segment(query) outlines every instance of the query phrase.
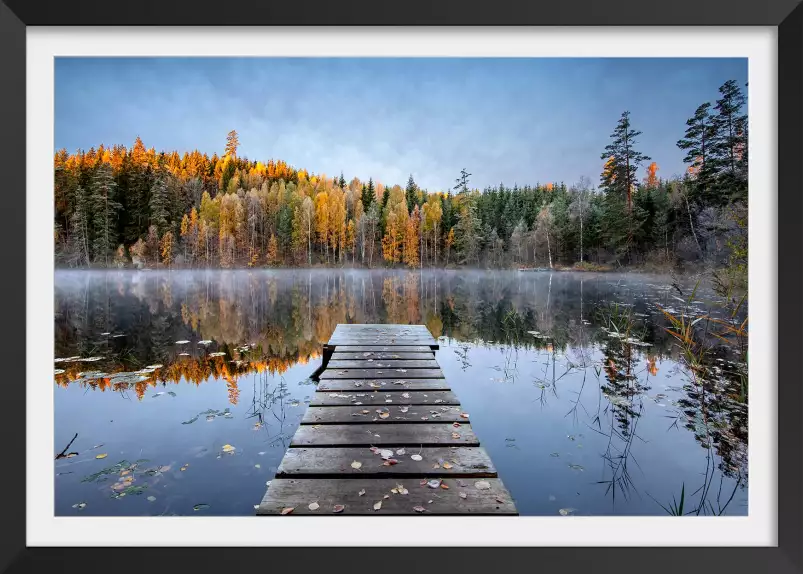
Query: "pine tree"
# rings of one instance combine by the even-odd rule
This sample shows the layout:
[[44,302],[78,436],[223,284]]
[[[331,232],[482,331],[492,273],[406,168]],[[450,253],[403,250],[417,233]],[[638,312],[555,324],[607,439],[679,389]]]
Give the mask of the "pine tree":
[[104,266],[109,267],[109,258],[113,256],[113,252],[118,243],[117,238],[117,229],[118,213],[123,206],[115,200],[117,187],[113,177],[111,165],[104,163],[98,163],[93,176],[90,188],[90,202],[94,232],[93,248],[95,260],[103,262]]
[[170,210],[168,191],[166,181],[167,174],[163,171],[159,170],[150,191],[150,200],[149,204],[150,212],[150,221],[151,225],[155,225],[160,236],[164,234],[169,228],[169,208]]
[[89,266],[91,261],[90,254],[90,240],[91,217],[90,212],[89,197],[87,193],[81,186],[77,187],[75,195],[73,212],[70,218],[71,242],[71,249],[72,253],[76,254],[78,262],[83,261],[84,266]]
[[455,242],[462,262],[469,265],[473,263],[479,264],[479,255],[481,250],[482,240],[482,224],[476,212],[476,206],[473,201],[469,201],[454,229]]
[[368,190],[368,187],[363,183],[361,193],[361,199],[363,206],[363,208],[367,211],[375,200],[374,194]]
[[412,213],[413,209],[417,204],[417,186],[413,178],[412,174],[410,174],[405,190],[408,213]]
[[734,80],[729,80],[719,88],[721,96],[717,101],[715,108],[717,114],[713,119],[713,125],[715,134],[713,140],[713,152],[719,177],[718,186],[721,190],[719,204],[724,205],[730,196],[746,199],[747,175],[747,114],[742,112],[747,100]]
[[464,167],[461,171],[460,177],[455,180],[456,184],[453,189],[455,190],[459,190],[459,193],[468,193],[468,177],[473,174],[468,173]]
[[345,190],[346,186],[346,182],[343,175],[343,174],[342,170],[340,176],[338,183],[338,185],[341,189]]
[[689,164],[688,172],[694,182],[693,186],[699,195],[704,198],[709,195],[711,183],[716,171],[713,149],[715,134],[715,128],[713,119],[710,114],[711,103],[704,103],[697,108],[693,117],[688,119],[686,123],[687,127],[684,137],[676,143],[679,148],[687,152],[683,162]]
[[652,159],[635,149],[636,139],[642,133],[631,128],[629,111],[625,111],[622,115],[610,137],[613,141],[607,145],[600,158],[608,160],[607,169],[603,171],[601,178],[603,189],[609,193],[615,193],[627,198],[628,211],[632,210],[632,194],[637,182],[636,173],[639,166],[642,162]]

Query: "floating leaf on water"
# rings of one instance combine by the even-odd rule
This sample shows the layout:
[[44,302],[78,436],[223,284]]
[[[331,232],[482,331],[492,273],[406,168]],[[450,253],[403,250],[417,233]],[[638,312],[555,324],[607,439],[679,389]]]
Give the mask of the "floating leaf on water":
[[364,496],[366,491],[364,490],[366,489],[363,489],[358,492],[359,497],[360,496]]
[[355,460],[351,463],[351,467],[358,470],[359,469],[361,468],[362,464],[361,462]]
[[156,501],[156,497],[152,496],[148,496],[146,500],[148,500],[150,502],[154,502]]
[[260,469],[261,467],[261,465],[259,464],[255,464],[254,466],[255,468]]
[[313,502],[308,505],[309,510],[314,511],[318,510],[320,506],[319,505],[317,502]]
[[87,358],[82,358],[78,360],[81,362],[96,362],[102,360],[102,357],[89,357]]
[[54,371],[54,375],[57,376],[65,373],[65,370],[61,369],[55,369]]
[[197,505],[193,506],[193,510],[196,511],[204,510],[210,508],[210,506],[209,504],[205,504],[201,503],[203,504],[195,504]]
[[380,510],[382,505],[382,501],[380,500],[373,505],[373,509],[376,511]]
[[412,459],[412,460],[418,462],[418,461],[422,461],[422,457],[418,454],[414,454],[409,457]]
[[549,456],[554,457],[558,457],[561,455],[557,452],[553,452],[549,454],[551,455]]
[[571,464],[571,463],[568,465],[570,469],[581,471],[581,473],[584,469],[581,465],[575,464]]
[[175,344],[187,344],[191,341],[185,340],[180,340],[175,342],[177,343]]
[[100,454],[96,455],[95,459],[103,459],[107,457],[109,455],[105,453],[104,454]]
[[72,505],[72,508],[75,508],[81,510],[86,507],[86,503],[85,502],[82,502]]
[[415,506],[414,505],[413,510],[418,513],[422,513],[426,511],[426,509],[422,506]]
[[553,495],[550,495],[548,498],[549,501],[555,501],[556,499],[557,498]]
[[573,514],[576,510],[577,509],[571,508],[563,508],[559,510],[559,514],[563,516],[565,516]]
[[202,340],[197,342],[197,344],[206,346],[207,345],[211,344],[213,341],[209,340]]
[[296,507],[286,507],[281,510],[281,515],[287,515],[293,512],[295,508]]
[[215,352],[207,354],[210,357],[221,357],[226,355],[226,353],[224,352]]
[[229,444],[225,444],[222,448],[222,451],[226,453],[233,453],[236,449],[237,448]]
[[337,504],[339,505],[334,505],[333,509],[333,513],[340,513],[344,511],[345,507],[345,505],[343,505]]
[[486,481],[479,481],[474,484],[474,486],[479,490],[489,490],[491,487],[490,483]]
[[199,417],[197,414],[196,416],[191,419],[187,421],[182,421],[184,422],[180,423],[184,425],[191,424],[197,421]]

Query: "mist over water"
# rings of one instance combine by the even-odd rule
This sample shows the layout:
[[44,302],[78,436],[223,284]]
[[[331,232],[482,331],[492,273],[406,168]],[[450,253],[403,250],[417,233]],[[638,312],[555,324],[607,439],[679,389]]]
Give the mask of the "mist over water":
[[424,323],[441,344],[436,356],[522,515],[558,515],[561,509],[580,515],[664,515],[684,488],[686,513],[747,514],[747,402],[744,366],[730,345],[711,345],[702,367],[691,370],[664,314],[681,317],[722,314],[715,294],[657,276],[539,272],[320,270],[256,271],[57,271],[55,286],[55,455],[79,434],[55,463],[56,515],[253,515],[316,389],[309,377],[320,364],[321,349],[338,323]]

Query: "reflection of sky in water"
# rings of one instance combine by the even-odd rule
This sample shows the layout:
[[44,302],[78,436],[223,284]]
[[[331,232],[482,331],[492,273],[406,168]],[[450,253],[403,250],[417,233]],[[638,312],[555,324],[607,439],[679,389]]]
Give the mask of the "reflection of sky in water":
[[[661,514],[685,484],[687,511],[706,499],[706,513],[726,505],[740,480],[726,513],[746,514],[746,406],[733,400],[734,388],[726,376],[711,377],[702,387],[691,385],[655,303],[679,313],[684,306],[660,279],[605,275],[454,272],[287,272],[58,273],[56,280],[56,357],[102,357],[91,363],[58,362],[55,441],[59,451],[78,433],[68,451],[80,454],[55,461],[57,515],[252,514],[287,447],[314,390],[307,377],[320,365],[319,352],[338,322],[423,323],[444,340],[436,356],[522,513],[556,515],[561,508],[575,508],[577,514]],[[613,301],[625,305],[636,321],[634,341],[647,341],[652,346],[635,346],[610,335],[607,311]],[[145,380],[110,378],[113,373],[136,372],[156,363],[164,366],[142,376]],[[711,357],[713,374],[728,372],[730,356]],[[123,461],[114,472],[87,483],[81,479]],[[699,293],[692,308],[705,309],[712,295]],[[76,382],[89,370],[110,376]],[[71,507],[82,501],[87,505],[82,511]]]

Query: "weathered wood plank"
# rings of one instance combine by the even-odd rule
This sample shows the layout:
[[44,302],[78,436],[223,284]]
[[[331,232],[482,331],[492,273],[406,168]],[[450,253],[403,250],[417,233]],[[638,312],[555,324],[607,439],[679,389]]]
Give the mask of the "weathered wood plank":
[[457,429],[448,423],[431,424],[427,423],[415,424],[393,423],[383,424],[371,423],[360,425],[301,425],[291,440],[290,447],[364,446],[379,445],[410,446],[433,446],[444,445],[467,446],[479,446],[479,442],[470,425],[466,423]]
[[410,369],[423,368],[435,369],[439,368],[437,361],[432,358],[425,360],[374,360],[369,358],[368,360],[346,360],[336,359],[330,360],[327,366],[328,369],[346,369],[350,368],[363,369],[369,368],[378,369],[391,369],[406,368]]
[[359,380],[361,379],[329,379],[320,381],[317,388],[318,391],[348,391],[387,392],[411,390],[450,390],[450,387],[446,379],[417,379],[399,378],[393,380],[371,379]]
[[[276,515],[286,508],[294,508],[287,516],[310,515],[439,515],[518,515],[507,489],[499,478],[461,481],[467,486],[459,486],[456,479],[447,477],[442,481],[450,488],[430,488],[416,479],[274,479],[257,510],[257,515]],[[391,492],[400,483],[409,494],[395,494]],[[490,489],[480,490],[474,485],[480,481],[489,483]],[[344,505],[343,511],[337,514],[333,513],[334,505]],[[317,510],[310,510],[309,505],[317,502]],[[381,508],[374,511],[374,505],[381,501]],[[423,507],[423,513],[416,512],[415,507]],[[460,496],[461,492],[465,494],[465,499]],[[358,494],[364,490],[364,495]]]
[[[487,452],[481,447],[406,447],[402,449],[394,449],[394,456],[400,463],[389,466],[384,465],[381,456],[364,447],[352,447],[348,448],[290,448],[285,455],[275,476],[282,478],[293,476],[306,477],[343,477],[362,478],[400,476],[434,477],[439,476],[484,477],[497,477],[497,472]],[[351,466],[354,461],[361,463],[359,470]],[[422,460],[413,460],[410,455],[418,455]]]
[[433,352],[429,345],[395,345],[377,344],[373,345],[367,344],[359,344],[355,345],[336,345],[335,352],[358,352],[362,353],[367,352],[409,352],[420,353],[424,352],[429,353]]
[[411,391],[407,393],[351,392],[316,392],[313,396],[309,406],[336,406],[387,405],[386,400],[390,397],[394,404],[407,405],[460,405],[457,395],[450,391]]
[[367,332],[372,333],[392,334],[405,333],[418,333],[423,332],[429,334],[429,330],[425,325],[419,324],[346,324],[337,324],[333,334],[348,333],[363,333]]
[[401,377],[408,379],[414,378],[425,379],[444,378],[443,372],[439,368],[435,369],[404,369],[401,373],[399,369],[337,369],[327,368],[320,376],[321,380],[328,379],[397,379]]
[[366,361],[370,360],[374,361],[389,360],[434,360],[434,353],[430,351],[428,352],[374,352],[367,351],[363,352],[336,352],[331,356],[331,360],[335,360]]
[[434,422],[451,422],[464,423],[468,422],[468,417],[462,416],[464,410],[459,406],[421,405],[406,406],[390,404],[371,406],[350,406],[308,407],[302,420],[302,424],[361,424],[377,422],[382,424],[407,422],[411,423]]

